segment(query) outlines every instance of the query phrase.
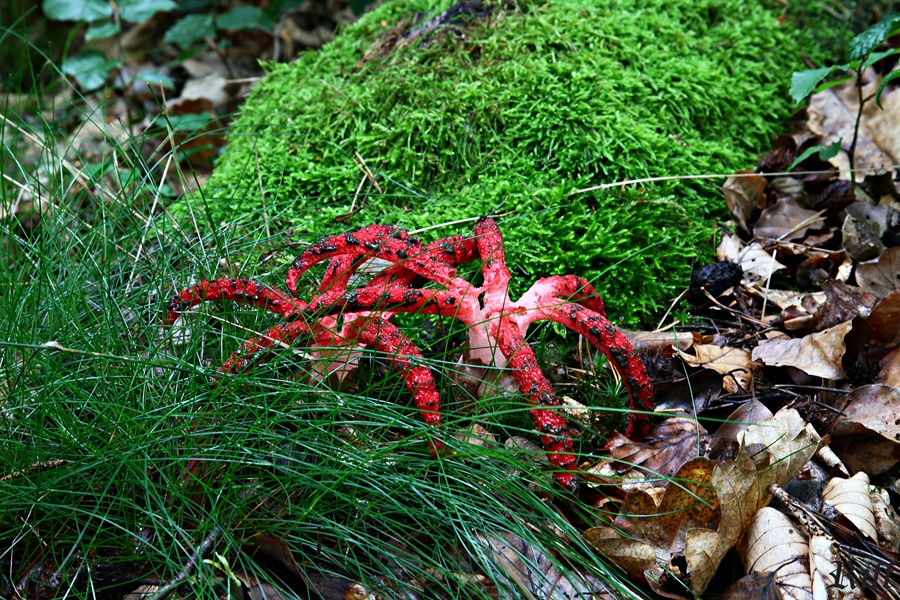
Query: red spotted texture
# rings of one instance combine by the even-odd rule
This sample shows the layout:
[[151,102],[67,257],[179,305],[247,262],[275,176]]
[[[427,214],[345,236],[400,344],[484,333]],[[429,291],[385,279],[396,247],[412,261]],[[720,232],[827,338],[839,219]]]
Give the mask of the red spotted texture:
[[[164,323],[173,323],[183,311],[205,301],[224,300],[257,305],[280,315],[287,321],[244,343],[219,369],[225,372],[245,371],[281,344],[314,343],[320,351],[343,346],[373,348],[387,356],[393,368],[401,375],[427,425],[440,425],[440,400],[433,376],[418,349],[389,320],[398,313],[435,314],[459,319],[469,327],[469,352],[478,360],[510,368],[522,393],[534,407],[529,411],[551,463],[559,469],[553,475],[563,488],[575,490],[577,461],[571,434],[556,397],[524,336],[533,321],[552,320],[578,333],[606,355],[623,378],[632,405],[627,435],[645,437],[649,434],[649,413],[653,408],[653,390],[643,364],[626,338],[606,319],[603,301],[588,281],[574,275],[552,276],[538,280],[517,302],[508,297],[509,275],[502,236],[494,220],[484,217],[478,221],[471,236],[452,236],[425,244],[393,226],[374,225],[319,240],[294,260],[285,280],[289,291],[296,295],[300,279],[316,264],[327,261],[324,275],[308,304],[249,278],[204,281],[177,294],[169,302]],[[363,285],[348,289],[361,264],[374,257],[391,263]],[[483,282],[479,287],[457,276],[456,266],[481,261]],[[438,450],[442,445],[436,440],[431,448]]]
[[[500,351],[508,358],[508,366],[526,398],[535,407],[529,411],[551,464],[567,471],[574,470],[577,466],[572,442],[566,419],[553,409],[559,406],[559,402],[547,379],[543,373],[533,352],[516,325],[504,318],[499,327],[498,339]],[[560,471],[555,474],[557,482],[568,488],[573,488],[575,480],[573,475],[564,471]]]
[[[361,328],[358,334],[358,341],[364,345],[375,348],[389,357],[391,366],[401,374],[407,388],[412,394],[416,405],[428,425],[439,425],[441,421],[440,410],[440,399],[431,370],[424,365],[425,361],[418,348],[392,324],[385,320],[376,319],[368,322],[357,321],[356,326]],[[432,444],[432,449],[435,453],[442,448],[442,444],[437,441]]]

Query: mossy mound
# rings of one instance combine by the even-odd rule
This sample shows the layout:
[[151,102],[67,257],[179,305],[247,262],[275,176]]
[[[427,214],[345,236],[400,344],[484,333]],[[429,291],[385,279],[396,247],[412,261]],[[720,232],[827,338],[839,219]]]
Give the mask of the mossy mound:
[[[786,91],[792,70],[801,67],[800,40],[765,0],[624,0],[485,4],[481,12],[408,43],[390,44],[417,11],[433,15],[451,4],[427,0],[387,2],[338,35],[333,43],[290,64],[274,65],[242,109],[227,150],[203,194],[216,218],[263,217],[257,166],[261,172],[267,215],[285,218],[311,238],[372,223],[394,224],[412,229],[485,214],[514,213],[499,221],[506,237],[508,261],[522,288],[541,275],[576,273],[595,281],[614,317],[632,325],[651,321],[686,282],[695,256],[712,252],[713,218],[721,213],[719,182],[681,181],[572,195],[574,189],[631,178],[728,172],[749,166],[774,135],[782,131],[791,109]],[[363,173],[354,162],[357,153],[377,175],[380,192],[368,185],[355,197]],[[466,232],[468,224],[439,230],[434,237]],[[334,220],[362,206],[349,218]]]

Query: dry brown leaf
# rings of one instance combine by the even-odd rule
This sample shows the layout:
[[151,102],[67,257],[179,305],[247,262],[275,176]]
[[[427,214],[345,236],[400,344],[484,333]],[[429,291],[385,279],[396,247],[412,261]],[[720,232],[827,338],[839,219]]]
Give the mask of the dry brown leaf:
[[[851,140],[854,136],[858,106],[855,101],[856,91],[855,87],[849,86],[845,88],[834,88],[812,95],[807,111],[807,125],[810,131],[820,136],[822,144],[828,145],[840,139]],[[857,169],[883,168],[893,164],[894,160],[879,147],[869,134],[869,130],[864,124],[858,130],[855,158],[855,165]],[[849,169],[849,163],[843,149],[840,154],[829,162],[843,170]],[[869,93],[874,93],[874,89]]]
[[775,572],[763,574],[749,574],[738,580],[728,587],[719,598],[719,600],[782,600],[781,595],[778,589],[775,578]]
[[708,436],[707,432],[696,420],[687,418],[671,418],[663,421],[652,430],[650,437],[653,442],[646,443],[633,441],[618,432],[613,432],[607,445],[613,466],[621,473],[636,467],[648,472],[653,480],[661,485],[665,481],[660,481],[659,476],[670,477],[687,461],[698,456],[701,445],[705,443]]
[[847,396],[846,403],[842,415],[835,424],[835,435],[841,430],[844,422],[848,421],[857,423],[893,442],[900,443],[900,388],[891,387],[883,385],[874,384],[860,387]]
[[638,539],[624,537],[612,527],[597,527],[586,530],[584,534],[585,538],[602,553],[612,559],[618,566],[622,567],[631,579],[637,581],[642,581],[644,577],[644,572],[652,568],[656,563],[657,555],[653,546],[645,541]]
[[754,208],[765,208],[765,194],[766,180],[763,176],[755,174],[749,171],[738,171],[736,176],[729,177],[723,185],[722,189],[726,199],[726,205],[741,229],[749,232],[747,222]]
[[736,234],[723,234],[722,239],[717,249],[717,261],[720,262],[728,261],[737,263],[738,258],[745,245],[741,239]]
[[900,291],[891,291],[875,305],[867,319],[867,321],[873,330],[873,337],[880,343],[888,347],[900,344]]
[[875,381],[891,387],[900,387],[900,349],[895,349],[882,359],[882,368]]
[[691,578],[691,585],[694,593],[702,593],[713,577],[721,561],[744,533],[757,510],[768,503],[769,495],[759,484],[756,467],[743,447],[735,460],[722,462],[713,469],[712,484],[717,491],[721,514],[719,528],[715,530],[700,527],[691,529],[687,532],[685,550],[685,556]]
[[863,471],[873,475],[885,472],[900,460],[900,388],[875,384],[857,388],[847,396],[842,416],[837,419],[832,428],[832,448],[852,472]]
[[846,349],[844,339],[853,327],[853,323],[849,321],[831,328],[796,339],[784,340],[764,340],[752,351],[752,358],[770,366],[787,366],[794,367],[810,375],[832,380],[837,380],[846,378],[841,362]]
[[856,281],[864,291],[872,294],[881,299],[886,297],[893,291],[897,290],[900,279],[900,246],[889,249],[882,253],[877,259],[856,264]]
[[753,227],[753,234],[757,237],[765,239],[785,240],[799,239],[805,236],[811,226],[821,224],[821,216],[824,211],[814,211],[802,208],[795,198],[784,197],[780,199],[772,206],[763,210],[759,219]]
[[876,258],[886,248],[881,240],[882,229],[878,224],[866,219],[858,219],[848,214],[845,219],[841,229],[842,241],[842,247],[849,258],[858,261],[864,261]]
[[758,242],[754,242],[742,250],[738,256],[736,262],[743,268],[745,280],[750,283],[755,283],[763,285],[767,282],[775,271],[781,270],[786,268],[786,266],[777,261],[774,257],[763,249]]
[[883,94],[881,100],[881,108],[871,102],[864,104],[863,118],[861,122],[878,147],[891,157],[895,164],[900,158],[900,95],[895,90],[891,93]]
[[864,472],[860,472],[848,479],[836,477],[827,482],[823,491],[823,500],[832,506],[854,524],[860,532],[877,542],[878,538],[875,523],[874,511],[870,495],[868,476]]
[[673,479],[678,482],[668,484],[659,504],[648,494],[642,490],[635,490],[628,493],[622,503],[621,514],[617,517],[613,528],[605,527],[588,529],[584,535],[589,542],[593,543],[613,561],[623,560],[623,566],[627,564],[629,569],[635,570],[646,564],[649,554],[644,544],[652,548],[656,558],[642,573],[649,584],[658,592],[663,593],[666,584],[660,578],[673,575],[682,577],[686,575],[671,559],[684,554],[686,532],[693,527],[705,527],[714,523],[718,514],[719,504],[712,483],[712,472],[716,463],[699,456],[683,465]]
[[820,331],[851,320],[856,317],[860,317],[864,319],[869,316],[877,301],[874,295],[866,293],[857,287],[833,280],[829,280],[822,285],[827,298],[819,307],[817,312],[818,322],[816,329]]
[[745,535],[738,545],[738,553],[747,571],[756,574],[774,573],[782,598],[793,598],[805,600],[812,600],[812,584],[808,562],[800,559],[809,555],[808,541],[790,518],[774,508],[765,507],[759,510],[754,517]]
[[730,347],[721,347],[711,344],[693,346],[695,356],[679,351],[678,354],[683,360],[692,366],[710,369],[725,376],[723,380],[723,385],[726,391],[733,393],[740,391],[749,391],[749,385],[752,378],[752,372],[755,366],[753,362],[749,351]]

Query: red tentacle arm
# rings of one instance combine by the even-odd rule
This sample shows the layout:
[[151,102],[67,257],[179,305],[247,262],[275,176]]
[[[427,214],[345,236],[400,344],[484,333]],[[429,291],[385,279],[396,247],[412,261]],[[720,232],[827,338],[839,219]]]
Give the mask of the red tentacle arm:
[[497,307],[503,304],[509,304],[507,295],[510,276],[505,260],[505,251],[501,234],[495,222],[491,219],[482,217],[476,225],[474,231],[478,252],[482,262],[482,269],[484,280],[483,288],[485,292],[485,305],[492,304]]
[[651,380],[647,374],[643,363],[626,337],[602,315],[576,304],[567,304],[560,307],[549,319],[559,323],[585,337],[591,345],[603,352],[622,377],[629,396],[631,409],[626,437],[638,436],[647,438],[650,428],[649,414],[653,409],[653,392]]
[[585,279],[572,275],[554,276],[540,279],[518,300],[517,305],[528,306],[526,321],[530,322],[544,319],[557,310],[560,305],[575,302],[601,315],[605,316],[604,302],[594,287]]
[[379,311],[393,314],[403,312],[408,313],[431,314],[455,317],[466,323],[480,315],[473,314],[466,297],[461,298],[455,294],[442,290],[411,288],[396,288],[386,289],[369,286],[351,291],[327,304],[320,305],[318,301],[306,308],[309,315],[319,314],[356,313]]
[[240,349],[231,354],[227,360],[217,369],[223,373],[238,373],[245,372],[255,365],[267,361],[272,349],[278,346],[291,346],[300,336],[312,334],[309,327],[302,321],[295,321],[288,324],[274,326],[261,336],[252,338],[244,342]]
[[172,297],[167,304],[167,312],[162,324],[172,324],[186,310],[207,301],[226,300],[241,303],[253,304],[271,311],[284,317],[300,316],[306,308],[305,303],[255,280],[243,278],[226,278],[214,280],[204,280],[188,288]]
[[[388,356],[391,365],[401,376],[424,420],[428,425],[437,426],[441,424],[440,407],[440,398],[430,369],[424,365],[425,359],[413,343],[392,324],[383,319],[371,319],[361,318],[350,324],[350,335],[357,335],[359,343],[374,348]],[[439,452],[443,446],[439,440],[433,440],[432,445],[432,452]]]
[[541,437],[541,441],[551,463],[566,471],[558,471],[553,474],[556,481],[566,489],[574,490],[577,484],[571,471],[576,468],[576,458],[566,419],[550,408],[559,406],[559,402],[551,386],[541,370],[533,351],[527,343],[516,324],[505,318],[500,321],[498,329],[499,349],[507,359],[507,363],[522,392],[530,403],[536,407],[529,412]]
[[395,263],[402,261],[405,269],[429,280],[440,281],[448,281],[456,277],[455,269],[439,259],[436,252],[427,252],[425,246],[418,240],[395,227],[375,226],[368,226],[356,232],[331,236],[316,243],[295,259],[287,275],[286,284],[292,294],[296,294],[299,278],[314,265],[322,261],[338,256],[351,256],[357,258],[379,258]]

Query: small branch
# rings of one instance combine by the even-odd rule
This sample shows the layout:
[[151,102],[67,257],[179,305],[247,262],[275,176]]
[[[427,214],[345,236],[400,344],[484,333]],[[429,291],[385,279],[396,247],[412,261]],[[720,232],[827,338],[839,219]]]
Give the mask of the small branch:
[[217,524],[204,539],[193,555],[184,566],[182,572],[172,579],[160,587],[156,594],[147,600],[162,600],[170,595],[190,577],[196,569],[198,565],[211,550],[215,544],[222,531]]

